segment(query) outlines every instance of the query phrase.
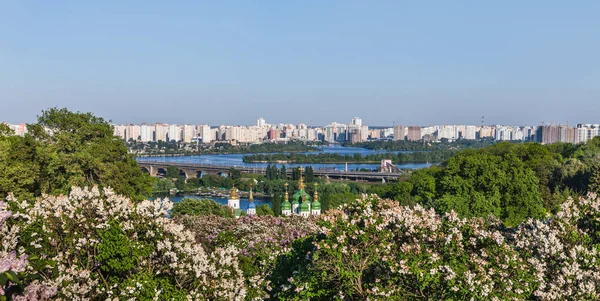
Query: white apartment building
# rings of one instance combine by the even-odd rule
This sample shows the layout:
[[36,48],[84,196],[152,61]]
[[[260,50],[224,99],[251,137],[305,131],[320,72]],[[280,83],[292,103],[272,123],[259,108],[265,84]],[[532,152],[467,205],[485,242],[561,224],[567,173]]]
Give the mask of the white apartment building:
[[462,135],[463,139],[471,140],[475,140],[477,137],[478,127],[471,125],[469,125],[464,127],[464,130]]
[[139,125],[136,125],[130,124],[126,126],[125,133],[125,140],[128,141],[131,139],[134,140],[138,140],[140,136],[141,128]]
[[443,125],[445,126],[440,126],[437,131],[437,139],[439,140],[444,138],[452,141],[458,139],[456,127],[452,125]]
[[194,125],[187,125],[187,124],[183,126],[183,135],[182,140],[186,143],[190,143],[192,142],[192,138],[195,138],[196,136],[196,129]]
[[265,119],[261,117],[261,119],[260,117],[257,121],[257,126],[260,127],[265,127],[266,125]]
[[216,136],[213,131],[212,132],[210,126],[205,124],[200,124],[202,125],[197,125],[196,129],[198,138],[201,138],[203,143],[208,143],[212,142],[215,138]]
[[149,142],[154,140],[154,127],[149,125],[145,123],[143,123],[140,128],[140,141],[145,142]]
[[352,118],[350,125],[356,126],[357,127],[361,127],[362,125],[362,119],[358,117],[353,117],[355,118]]
[[126,137],[126,126],[124,125],[115,125],[114,128],[114,135],[120,137],[121,139],[125,139]]
[[181,126],[180,126],[176,124],[172,124],[168,126],[168,137],[169,141],[173,141],[171,140],[177,141],[177,142],[181,140]]
[[156,142],[161,141],[166,142],[167,140],[167,135],[169,128],[170,127],[166,124],[157,123],[156,125],[155,123],[155,131],[154,129],[155,135],[155,140]]

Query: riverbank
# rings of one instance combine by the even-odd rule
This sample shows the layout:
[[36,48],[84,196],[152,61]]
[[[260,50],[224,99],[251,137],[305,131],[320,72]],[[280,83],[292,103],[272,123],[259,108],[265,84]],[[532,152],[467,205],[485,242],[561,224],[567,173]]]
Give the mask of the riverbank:
[[[154,153],[150,154],[144,153],[136,153],[130,152],[137,157],[182,157],[189,156],[212,155],[225,155],[244,154],[248,153],[228,152],[189,152],[167,153]],[[287,153],[317,153],[321,151],[319,148],[314,150],[306,150],[288,151],[284,151]],[[276,151],[268,152],[270,151],[260,152],[261,153],[281,153],[281,151]]]
[[163,156],[167,157],[209,155],[225,154],[260,153],[278,153],[285,152],[289,153],[298,152],[316,152],[321,151],[321,145],[315,144],[308,144],[298,141],[292,141],[287,143],[269,143],[242,145],[233,145],[229,143],[219,142],[211,144],[181,143],[176,143],[172,142],[168,143],[163,142],[159,143],[144,143],[132,142],[128,144],[129,153],[134,154],[140,157],[146,157]]

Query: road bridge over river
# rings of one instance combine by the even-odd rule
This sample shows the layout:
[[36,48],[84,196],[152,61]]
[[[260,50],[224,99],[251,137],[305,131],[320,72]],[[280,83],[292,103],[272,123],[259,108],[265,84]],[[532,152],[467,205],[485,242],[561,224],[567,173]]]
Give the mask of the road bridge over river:
[[[234,168],[243,173],[262,174],[266,174],[266,168],[258,167],[230,166],[224,165],[202,164],[170,162],[137,161],[140,168],[154,176],[164,175],[169,166],[173,166],[177,167],[182,175],[184,174],[186,178],[195,178],[205,174],[214,174],[229,175],[230,169]],[[398,170],[391,172],[348,171],[343,171],[331,169],[314,169],[313,174],[316,176],[340,179],[352,180],[387,181],[395,179],[403,174],[403,170]],[[289,177],[292,173],[292,167],[286,170]]]

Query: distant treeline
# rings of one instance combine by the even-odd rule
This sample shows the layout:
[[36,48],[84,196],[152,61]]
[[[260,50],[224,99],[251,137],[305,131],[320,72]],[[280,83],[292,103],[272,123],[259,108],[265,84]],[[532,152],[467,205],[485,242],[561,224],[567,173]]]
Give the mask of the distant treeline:
[[445,161],[454,155],[457,151],[448,149],[446,150],[423,151],[410,153],[401,153],[371,154],[367,155],[355,154],[351,155],[347,154],[328,153],[308,154],[260,154],[248,155],[243,157],[244,162],[248,163],[263,162],[282,162],[308,164],[339,163],[378,163],[384,159],[390,159],[394,163],[423,162],[440,162]]
[[307,144],[301,141],[291,141],[285,144],[275,143],[268,143],[245,145],[233,145],[227,142],[211,144],[201,144],[174,142],[176,141],[166,142],[161,141],[157,142],[149,142],[145,143],[130,141],[128,145],[129,150],[141,157],[150,156],[186,156],[191,155],[214,154],[252,153],[296,152],[306,152],[321,151],[315,144]]
[[347,146],[359,147],[376,150],[401,151],[426,151],[450,149],[457,149],[480,148],[489,146],[494,144],[496,142],[491,139],[469,140],[460,139],[449,143],[447,139],[443,139],[439,142],[408,141],[401,140],[397,141],[373,141],[350,144]]

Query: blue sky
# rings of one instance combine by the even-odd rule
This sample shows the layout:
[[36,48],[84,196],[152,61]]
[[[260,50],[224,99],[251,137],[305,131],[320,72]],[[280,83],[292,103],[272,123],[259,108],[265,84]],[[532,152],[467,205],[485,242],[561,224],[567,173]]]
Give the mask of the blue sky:
[[0,1],[0,120],[11,122],[32,122],[42,109],[55,106],[94,113],[118,123],[165,122],[175,123],[250,124],[262,115],[269,122],[285,122],[323,124],[333,121],[348,122],[358,115],[369,125],[458,123],[477,124],[483,114],[488,123],[517,124],[537,124],[541,122],[599,123],[600,117],[600,1],[268,1]]

